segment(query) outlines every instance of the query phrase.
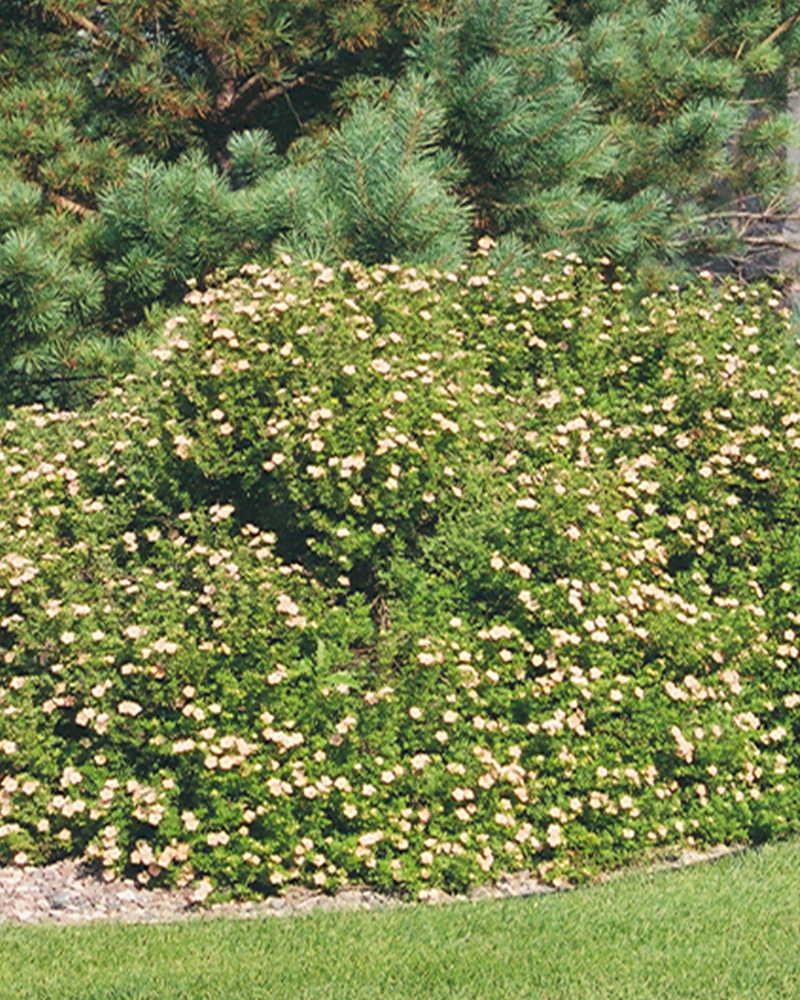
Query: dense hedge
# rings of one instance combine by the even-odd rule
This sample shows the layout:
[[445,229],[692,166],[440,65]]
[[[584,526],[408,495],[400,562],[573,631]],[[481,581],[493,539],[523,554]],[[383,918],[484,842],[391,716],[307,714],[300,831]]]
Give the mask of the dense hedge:
[[787,313],[769,287],[699,286],[644,299],[634,313],[623,284],[552,253],[537,272],[507,287],[480,255],[469,268],[446,274],[398,268],[248,267],[226,287],[190,291],[147,367],[85,413],[19,409],[0,427],[0,864],[86,854],[147,881],[263,893],[295,880],[328,887],[355,880],[415,893],[435,885],[454,889],[521,867],[576,881],[662,845],[764,840],[798,828],[798,652],[800,383],[787,358]]

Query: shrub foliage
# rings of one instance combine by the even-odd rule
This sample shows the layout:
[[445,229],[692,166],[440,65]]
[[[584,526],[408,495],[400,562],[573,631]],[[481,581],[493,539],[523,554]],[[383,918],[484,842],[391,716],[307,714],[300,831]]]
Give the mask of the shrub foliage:
[[448,273],[395,266],[246,268],[228,285],[189,292],[146,367],[84,413],[18,409],[3,423],[0,453],[0,864],[87,854],[109,871],[127,870],[141,881],[259,894],[296,881],[327,888],[355,880],[418,895],[434,885],[455,890],[517,868],[577,881],[659,846],[764,840],[797,828],[800,688],[795,590],[800,584],[797,465],[800,385],[786,349],[786,310],[769,287],[698,286],[630,302],[624,283],[555,252],[534,272],[503,284],[486,240],[473,264]]

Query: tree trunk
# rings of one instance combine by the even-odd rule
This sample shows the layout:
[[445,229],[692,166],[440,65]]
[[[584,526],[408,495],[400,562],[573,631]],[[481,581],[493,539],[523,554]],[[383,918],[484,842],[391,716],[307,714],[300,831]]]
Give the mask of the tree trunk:
[[786,150],[787,162],[793,180],[789,192],[789,202],[787,206],[787,218],[783,228],[783,238],[787,245],[780,255],[780,270],[786,277],[790,307],[795,308],[800,304],[800,217],[800,149],[800,74],[793,70],[790,76],[787,103],[787,109],[794,120],[794,133],[791,143]]

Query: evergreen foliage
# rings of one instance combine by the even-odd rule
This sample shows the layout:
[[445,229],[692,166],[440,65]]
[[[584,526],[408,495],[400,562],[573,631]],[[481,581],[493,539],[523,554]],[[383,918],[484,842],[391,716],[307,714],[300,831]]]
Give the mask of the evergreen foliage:
[[21,346],[34,345],[44,339],[89,322],[100,309],[102,293],[100,275],[91,268],[72,266],[64,254],[46,247],[35,229],[27,227],[10,230],[0,241],[0,364],[7,363]]
[[271,175],[280,163],[274,139],[271,134],[261,129],[254,129],[232,135],[228,144],[231,182],[235,187],[255,185],[259,181]]
[[111,305],[114,313],[142,305],[166,294],[173,296],[183,290],[185,280],[195,275],[203,275],[217,264],[223,264],[234,240],[232,199],[228,184],[198,151],[182,156],[175,164],[165,164],[143,159],[134,161],[123,184],[105,191],[100,200],[100,217],[93,241],[94,254],[105,272]]
[[454,157],[436,146],[443,140],[443,115],[432,99],[425,81],[411,79],[397,86],[380,107],[362,99],[354,104],[349,117],[304,170],[317,193],[283,245],[303,257],[315,256],[324,259],[356,259],[369,263],[397,259],[444,266],[461,260],[467,249],[468,212],[452,193],[453,185],[464,175]]
[[445,141],[469,164],[468,188],[483,214],[483,223],[495,231],[512,228],[536,243],[588,243],[585,233],[610,222],[597,196],[590,191],[590,182],[609,169],[614,153],[607,130],[602,127],[589,100],[571,74],[578,46],[542,0],[469,1],[459,5],[456,15],[433,26],[409,55],[413,67],[431,77],[446,115]]
[[[641,269],[724,253],[733,266],[747,266],[753,251],[773,245],[788,203],[785,148],[792,131],[783,109],[791,69],[800,54],[800,20],[775,0],[753,0],[733,6],[717,0],[584,0],[580,3],[515,0],[321,2],[142,0],[92,5],[76,0],[0,1],[0,238],[27,250],[7,252],[0,285],[6,312],[1,352],[5,365],[24,346],[59,364],[81,337],[125,329],[151,302],[179,295],[183,281],[251,257],[293,256],[444,264],[458,260],[482,232],[502,240],[506,267],[525,266],[526,254],[556,247],[609,258]],[[88,281],[80,309],[74,290]]]

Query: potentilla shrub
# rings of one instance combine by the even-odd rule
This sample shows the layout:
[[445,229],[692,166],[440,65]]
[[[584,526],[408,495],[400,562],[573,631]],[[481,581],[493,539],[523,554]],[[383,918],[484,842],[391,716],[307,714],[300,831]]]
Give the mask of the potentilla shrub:
[[41,862],[67,855],[94,857],[108,872],[129,871],[142,882],[193,885],[197,900],[215,890],[264,894],[296,880],[327,889],[353,880],[423,895],[433,886],[457,889],[521,868],[576,881],[656,848],[763,840],[797,828],[800,689],[795,592],[800,583],[797,464],[800,387],[787,358],[787,313],[769,287],[712,286],[711,279],[632,303],[624,285],[557,253],[509,286],[491,269],[485,245],[471,266],[448,274],[389,265],[247,267],[227,286],[191,290],[155,351],[156,375],[129,378],[108,398],[82,414],[22,409],[5,421],[0,448],[0,862]]

